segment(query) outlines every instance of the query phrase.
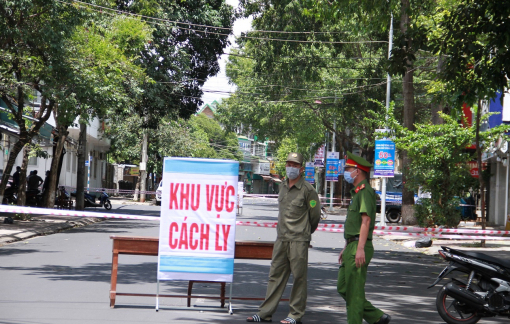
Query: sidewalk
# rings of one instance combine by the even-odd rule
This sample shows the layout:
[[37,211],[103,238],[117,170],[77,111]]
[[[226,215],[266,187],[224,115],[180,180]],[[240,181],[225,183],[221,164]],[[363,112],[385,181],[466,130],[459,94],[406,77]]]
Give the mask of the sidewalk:
[[[446,246],[460,250],[476,250],[477,252],[492,251],[510,251],[510,240],[485,240],[485,247],[481,247],[481,240],[476,240],[468,239],[464,240],[456,239],[450,239],[432,238],[432,246],[427,248],[415,248],[413,243],[420,238],[410,238],[407,236],[381,236],[382,238],[396,242],[414,250],[429,255],[437,255],[442,246]],[[481,225],[474,222],[461,222],[458,227],[460,229],[466,229],[481,230]],[[505,230],[505,227],[497,227],[487,226],[485,230]]]
[[[78,227],[84,226],[98,222],[104,221],[104,218],[88,217],[58,216],[43,215],[37,216],[32,216],[30,220],[23,221],[21,220],[14,220],[14,224],[4,224],[5,215],[0,215],[0,246],[10,243],[27,239],[38,236],[43,236]],[[155,201],[150,201],[142,203],[125,198],[109,197],[113,205],[153,205]]]

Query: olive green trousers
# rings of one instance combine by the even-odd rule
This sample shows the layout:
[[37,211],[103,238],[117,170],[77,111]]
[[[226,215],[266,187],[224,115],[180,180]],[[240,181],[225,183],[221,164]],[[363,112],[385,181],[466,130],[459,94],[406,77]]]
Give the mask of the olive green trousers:
[[304,315],[306,306],[307,294],[307,281],[308,253],[309,241],[298,241],[284,242],[277,239],[274,245],[266,295],[264,302],[260,305],[258,315],[265,320],[271,320],[281,298],[291,273],[294,278],[289,301],[289,312],[288,317],[292,318],[299,322]]
[[371,241],[367,241],[365,245],[365,264],[359,268],[356,267],[355,260],[356,250],[357,252],[358,241],[354,241],[347,245],[344,250],[342,258],[342,263],[338,272],[337,291],[343,297],[346,302],[347,314],[347,324],[361,324],[364,318],[370,324],[376,323],[384,313],[379,309],[373,306],[370,302],[366,300],[365,293],[365,285],[367,274],[368,265],[374,254],[374,249]]

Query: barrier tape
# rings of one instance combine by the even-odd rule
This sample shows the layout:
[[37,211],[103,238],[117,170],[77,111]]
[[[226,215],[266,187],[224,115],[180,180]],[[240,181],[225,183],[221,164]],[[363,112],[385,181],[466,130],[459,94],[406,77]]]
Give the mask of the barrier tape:
[[[374,234],[379,235],[405,236],[414,237],[429,237],[455,239],[470,240],[510,240],[510,237],[492,236],[453,235],[446,235],[442,233],[454,233],[461,234],[466,233],[498,235],[510,234],[510,231],[477,230],[421,228],[415,227],[385,226],[375,226]],[[67,216],[82,217],[93,217],[113,219],[147,220],[154,221],[160,221],[160,216],[145,216],[125,214],[116,214],[97,212],[78,211],[44,208],[26,207],[11,205],[0,205],[0,212],[15,213],[21,213],[33,215]],[[343,224],[319,224],[317,231],[340,233],[344,232]],[[275,228],[278,222],[249,222],[237,221],[236,226],[249,226],[271,228]],[[434,232],[442,231],[438,233],[431,233]],[[428,233],[420,233],[422,232],[430,232]]]
[[[468,234],[502,235],[510,235],[510,231],[492,230],[484,230],[462,229],[431,228],[410,227],[404,226],[374,226],[374,233],[378,230],[381,232],[398,232],[402,235],[407,235],[404,233],[410,233],[412,236],[412,233],[430,232],[431,234],[440,233]],[[278,222],[238,222],[242,226],[272,227],[276,227]],[[320,223],[317,230],[322,228],[337,229],[341,229],[345,226],[342,224],[330,224]]]
[[98,212],[94,212],[78,211],[55,209],[46,208],[26,207],[10,205],[0,205],[0,212],[17,213],[36,215],[66,216],[81,217],[92,217],[118,219],[148,220],[159,221],[161,217],[151,216],[145,216],[125,214],[114,214]]
[[[108,193],[127,194],[132,194],[136,193],[141,194],[145,193],[146,194],[156,194],[156,191],[139,191],[126,189],[122,189],[102,188],[88,188],[84,187],[84,190],[87,191],[96,192],[100,192],[104,191]],[[76,187],[66,186],[64,186],[68,191],[72,192],[76,191]]]

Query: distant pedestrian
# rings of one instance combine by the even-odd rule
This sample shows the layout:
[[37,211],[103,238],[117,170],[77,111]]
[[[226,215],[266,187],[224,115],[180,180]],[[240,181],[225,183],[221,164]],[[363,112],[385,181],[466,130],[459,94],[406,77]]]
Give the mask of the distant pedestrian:
[[47,172],[46,170],[45,177],[43,185],[43,189],[42,187],[44,193],[46,193],[49,188],[50,176],[50,171],[48,170]]
[[351,201],[348,208],[344,234],[345,246],[339,256],[340,269],[338,274],[337,291],[346,300],[347,312],[347,324],[361,324],[364,320],[370,324],[387,324],[392,320],[390,316],[372,305],[365,297],[365,287],[368,265],[374,253],[372,237],[375,224],[376,204],[376,195],[368,181],[371,164],[363,158],[347,152],[348,159],[345,165],[344,180],[355,186],[351,191]]
[[283,182],[278,196],[279,206],[277,233],[277,238],[274,245],[266,295],[264,302],[260,305],[258,313],[247,318],[247,322],[272,322],[272,316],[276,310],[291,273],[294,278],[289,304],[290,310],[287,317],[279,323],[284,324],[299,324],[305,312],[307,296],[307,281],[308,251],[311,235],[316,229],[320,220],[321,205],[316,190],[301,176],[304,170],[302,154],[296,153],[290,153],[287,158],[286,165],[287,180]]
[[39,186],[44,182],[42,178],[41,177],[37,175],[37,170],[32,170],[34,171],[31,171],[30,175],[27,180],[27,184],[28,190],[35,190],[39,191]]
[[16,187],[16,189],[19,185],[20,174],[21,168],[22,167],[18,166],[17,165],[16,170],[13,175],[13,187]]

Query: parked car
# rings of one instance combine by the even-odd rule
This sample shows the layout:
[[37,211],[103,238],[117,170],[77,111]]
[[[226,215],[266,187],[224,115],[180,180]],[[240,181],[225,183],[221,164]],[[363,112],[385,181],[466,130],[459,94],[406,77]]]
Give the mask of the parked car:
[[161,205],[162,195],[162,188],[163,182],[162,179],[159,183],[158,187],[156,191],[156,205]]

